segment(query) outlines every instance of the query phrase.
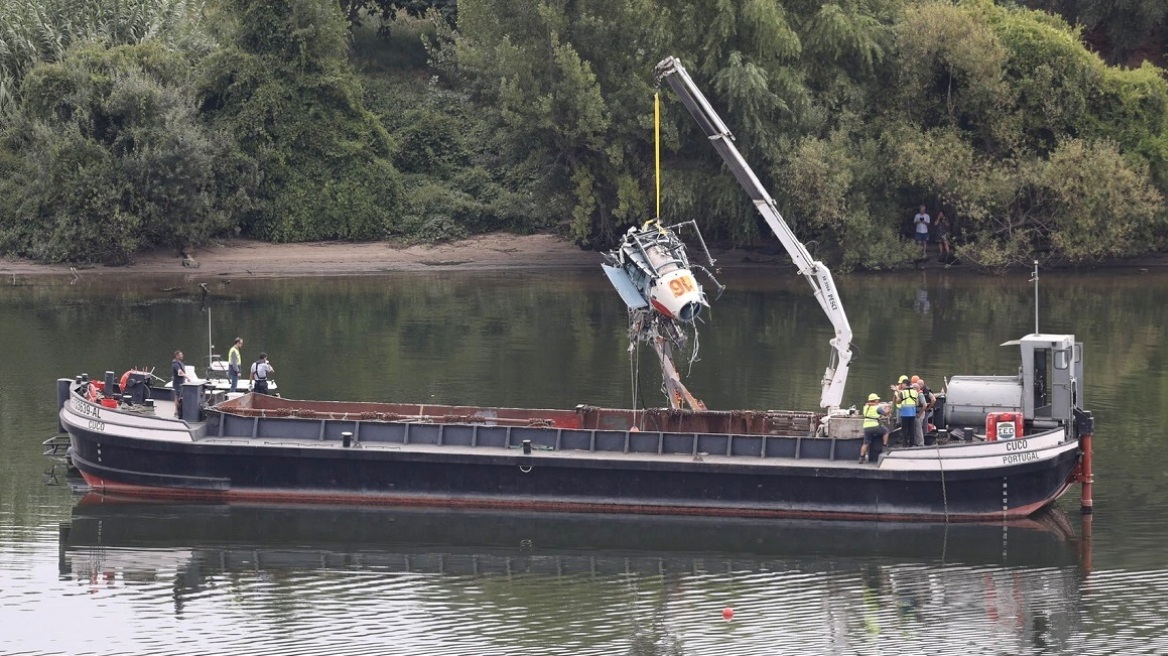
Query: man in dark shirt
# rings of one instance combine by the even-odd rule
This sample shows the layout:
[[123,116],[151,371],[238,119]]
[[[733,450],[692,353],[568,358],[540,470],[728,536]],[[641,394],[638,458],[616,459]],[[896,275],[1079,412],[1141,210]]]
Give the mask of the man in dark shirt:
[[254,382],[253,391],[259,394],[268,394],[268,379],[270,374],[274,373],[274,367],[268,362],[268,358],[266,352],[262,352],[257,360],[251,366],[251,378]]
[[174,359],[172,362],[172,371],[173,387],[175,406],[175,417],[181,417],[181,399],[182,387],[185,382],[186,376],[182,350],[176,350],[174,354]]

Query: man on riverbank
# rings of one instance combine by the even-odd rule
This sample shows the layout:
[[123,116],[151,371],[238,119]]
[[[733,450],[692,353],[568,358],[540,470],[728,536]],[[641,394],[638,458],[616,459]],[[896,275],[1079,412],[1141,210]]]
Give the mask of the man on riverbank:
[[913,217],[914,229],[914,239],[921,245],[923,257],[927,257],[927,248],[931,219],[930,215],[926,211],[926,205],[920,205],[919,212]]

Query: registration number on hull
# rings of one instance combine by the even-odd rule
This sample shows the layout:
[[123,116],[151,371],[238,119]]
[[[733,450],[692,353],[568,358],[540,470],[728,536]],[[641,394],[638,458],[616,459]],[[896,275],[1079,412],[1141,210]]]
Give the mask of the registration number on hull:
[[73,398],[72,401],[73,410],[78,413],[83,415],[97,419],[100,419],[100,410],[97,406],[91,405],[77,398]]

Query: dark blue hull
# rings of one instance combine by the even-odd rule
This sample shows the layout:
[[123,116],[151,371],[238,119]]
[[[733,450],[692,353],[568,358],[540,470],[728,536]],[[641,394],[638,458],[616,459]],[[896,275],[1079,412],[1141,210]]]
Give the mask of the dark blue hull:
[[[432,505],[562,511],[710,515],[970,520],[1027,516],[1055,500],[1065,489],[1080,459],[1077,449],[1050,459],[975,471],[888,471],[830,460],[805,459],[765,464],[617,455],[588,457],[553,451],[475,453],[473,449],[381,449],[159,441],[70,428],[72,461],[94,490],[170,498]],[[836,444],[838,450],[851,450],[851,444]]]

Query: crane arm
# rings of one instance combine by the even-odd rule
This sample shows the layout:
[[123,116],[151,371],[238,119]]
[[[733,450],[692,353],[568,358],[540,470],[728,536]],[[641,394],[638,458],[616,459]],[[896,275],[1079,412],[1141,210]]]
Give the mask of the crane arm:
[[654,75],[658,85],[663,80],[670,86],[708,137],[739,183],[751,198],[756,208],[785,248],[801,274],[805,277],[813,289],[814,296],[834,327],[835,335],[830,341],[833,351],[822,381],[820,405],[830,412],[838,409],[841,403],[852,356],[851,345],[852,331],[830,271],[823,263],[814,259],[787,224],[777,209],[775,202],[765,189],[733,143],[733,136],[677,58],[669,56],[655,67]]

